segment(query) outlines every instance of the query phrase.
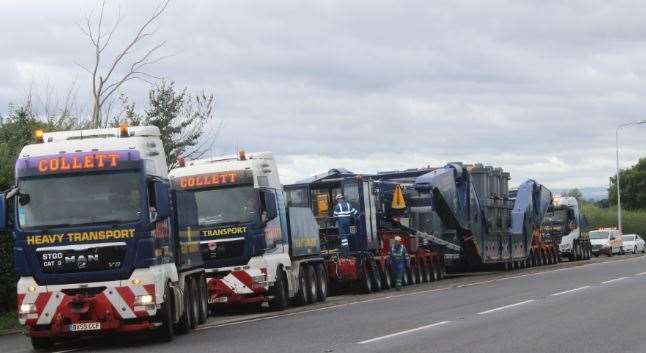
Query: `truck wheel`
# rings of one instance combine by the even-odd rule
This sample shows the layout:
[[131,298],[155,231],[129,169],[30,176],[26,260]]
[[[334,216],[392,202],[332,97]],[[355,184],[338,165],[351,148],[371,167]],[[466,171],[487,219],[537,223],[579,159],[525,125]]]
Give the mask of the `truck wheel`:
[[273,310],[284,310],[288,305],[288,292],[287,283],[284,272],[279,268],[276,274],[276,280],[273,285],[270,289],[270,294],[273,298],[269,302],[269,307]]
[[392,279],[390,275],[390,273],[387,266],[379,266],[379,270],[381,277],[384,290],[385,289],[390,289],[392,286]]
[[322,302],[326,301],[328,293],[328,284],[327,273],[325,267],[321,264],[317,264],[316,267],[317,279],[318,283],[317,290],[317,297],[316,295],[318,301]]
[[364,294],[369,294],[373,290],[372,286],[372,282],[366,265],[365,265],[361,267],[360,278],[360,291]]
[[163,302],[160,310],[157,314],[157,322],[161,323],[161,326],[157,328],[155,334],[158,341],[164,342],[168,342],[172,341],[174,336],[173,319],[174,315],[173,314],[174,307],[170,288],[166,286],[163,297]]
[[307,302],[307,288],[306,269],[303,265],[299,268],[298,285],[298,290],[297,294],[293,298],[294,305],[299,306],[304,306]]
[[55,342],[54,341],[51,337],[30,337],[31,343],[34,349],[37,350],[51,350],[53,347]]
[[184,334],[188,333],[191,329],[193,320],[192,316],[193,312],[192,303],[193,302],[192,298],[191,281],[187,278],[183,292],[183,313],[178,324],[177,329],[178,332]]
[[198,324],[203,324],[207,322],[208,316],[208,291],[206,282],[206,278],[204,276],[200,276],[197,281],[198,281],[199,299],[200,297],[199,304],[199,309]]
[[314,266],[310,265],[307,265],[306,268],[307,281],[308,285],[307,284],[308,289],[307,302],[309,304],[315,303],[317,299],[318,287],[318,282]]
[[197,282],[195,278],[191,278],[190,282],[191,284],[191,300],[192,298],[191,307],[192,311],[191,318],[191,328],[194,329],[198,326],[199,316],[200,316],[201,294]]

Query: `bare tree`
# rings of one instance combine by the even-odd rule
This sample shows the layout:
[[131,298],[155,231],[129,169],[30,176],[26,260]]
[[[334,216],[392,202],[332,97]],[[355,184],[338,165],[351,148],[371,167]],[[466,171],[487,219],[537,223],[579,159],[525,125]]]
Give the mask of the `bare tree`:
[[142,80],[150,83],[150,79],[160,79],[146,71],[148,66],[157,62],[164,57],[157,56],[157,52],[164,46],[165,41],[158,42],[144,50],[139,50],[145,40],[156,32],[152,28],[166,9],[170,0],[164,0],[154,10],[144,23],[140,25],[134,35],[120,51],[104,65],[105,50],[111,45],[111,40],[121,21],[120,11],[116,20],[109,30],[104,31],[104,16],[105,2],[101,3],[99,15],[96,22],[91,14],[86,17],[85,23],[79,26],[81,30],[90,40],[94,53],[94,65],[90,68],[79,65],[91,75],[93,102],[91,126],[97,128],[104,124],[102,112],[105,107],[110,107],[114,101],[115,95],[124,83],[133,80]]

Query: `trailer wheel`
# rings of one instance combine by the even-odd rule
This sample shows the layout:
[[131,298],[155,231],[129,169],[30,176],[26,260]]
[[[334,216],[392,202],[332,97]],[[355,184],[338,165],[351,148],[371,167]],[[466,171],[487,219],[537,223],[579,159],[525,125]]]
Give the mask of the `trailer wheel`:
[[168,342],[172,341],[174,336],[173,319],[174,315],[173,314],[174,307],[170,288],[166,286],[163,297],[163,302],[160,310],[157,314],[157,322],[161,323],[161,326],[156,329],[155,335],[158,341],[164,342]]
[[377,292],[382,290],[383,286],[379,269],[377,263],[373,261],[371,261],[370,272],[371,279],[373,283],[373,291]]
[[439,270],[438,267],[439,267],[437,263],[432,263],[431,266],[431,281],[438,281],[440,278]]
[[379,270],[382,280],[382,284],[384,289],[390,289],[392,286],[392,279],[388,268],[385,264],[384,266],[379,265]]
[[313,265],[306,265],[306,271],[308,287],[307,303],[311,304],[316,302],[318,293],[318,282],[315,269]]
[[360,278],[360,291],[365,294],[368,294],[373,291],[371,277],[366,265],[365,264],[361,267]]
[[421,267],[422,277],[422,282],[426,283],[431,281],[431,275],[430,271],[431,271],[428,261],[424,260],[422,263]]
[[276,279],[273,286],[270,289],[270,294],[273,298],[269,302],[269,307],[273,310],[284,310],[288,305],[288,292],[287,283],[285,278],[285,274],[281,268],[277,268]]
[[187,278],[183,292],[183,313],[178,324],[177,329],[178,332],[184,334],[188,333],[191,329],[193,320],[192,316],[193,312],[192,303],[192,292],[189,278],[188,280]]
[[300,306],[307,304],[308,298],[307,300],[308,292],[306,274],[306,270],[305,266],[301,266],[299,270],[298,283],[298,293],[294,296],[293,301],[295,305]]
[[324,266],[321,264],[316,265],[317,281],[318,282],[317,289],[317,297],[316,295],[318,301],[322,302],[326,301],[328,293],[328,284],[327,273]]

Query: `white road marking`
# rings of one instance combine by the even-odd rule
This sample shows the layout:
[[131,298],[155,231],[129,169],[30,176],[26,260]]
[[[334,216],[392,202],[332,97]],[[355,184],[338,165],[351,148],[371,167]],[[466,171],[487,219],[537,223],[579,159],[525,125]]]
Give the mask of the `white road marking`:
[[496,308],[484,311],[477,313],[480,315],[482,315],[507,309],[510,308],[519,306],[530,303],[536,301],[534,300],[527,300],[522,302],[521,302]]
[[202,330],[220,327],[230,326],[261,321],[304,314],[339,308],[358,304],[371,302],[408,296],[451,289],[453,287],[443,287],[441,288],[431,289],[427,290],[415,291],[407,293],[398,294],[357,301],[333,305],[317,308],[281,314],[260,317],[230,322],[220,323],[216,323],[209,325],[203,325],[195,330]]
[[583,286],[573,289],[564,291],[551,294],[551,296],[557,296],[570,293],[575,292],[589,288],[591,286]]
[[636,276],[641,276],[646,275],[646,272],[642,272],[640,273],[634,275]]
[[621,278],[612,279],[607,281],[601,282],[601,284],[607,284],[622,280],[630,278],[628,277],[619,277]]
[[[594,265],[615,263],[635,260],[646,259],[646,256],[641,256],[625,259],[591,263],[583,265],[579,265],[563,268],[524,274],[515,276],[511,276],[482,281],[444,287],[433,289],[415,291],[356,301],[328,306],[312,309],[281,314],[259,317],[229,322],[217,323],[203,325],[195,330],[203,330],[220,327],[236,325],[285,317],[334,309],[364,303],[427,293],[448,290],[448,289],[468,287],[483,284],[491,283],[504,280],[531,276],[580,268]],[[501,310],[507,307],[494,309],[494,311]],[[514,306],[524,304],[527,302],[511,305]],[[483,314],[491,311],[481,313]]]
[[439,326],[444,325],[448,323],[450,323],[450,321],[442,321],[436,323],[415,328],[386,335],[366,340],[358,342],[356,343],[359,344],[365,344],[374,342],[394,337],[406,334],[423,330],[430,328]]

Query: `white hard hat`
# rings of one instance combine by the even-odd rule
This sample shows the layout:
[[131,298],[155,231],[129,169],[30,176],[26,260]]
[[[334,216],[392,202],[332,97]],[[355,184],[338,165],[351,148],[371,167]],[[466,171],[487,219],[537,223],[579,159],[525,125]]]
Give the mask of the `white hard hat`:
[[342,199],[345,197],[341,194],[337,194],[336,197],[336,199]]
[[395,236],[394,240],[396,241],[400,241],[403,239],[399,236]]

